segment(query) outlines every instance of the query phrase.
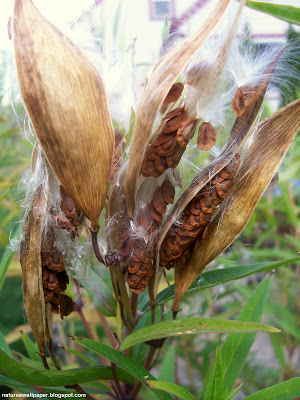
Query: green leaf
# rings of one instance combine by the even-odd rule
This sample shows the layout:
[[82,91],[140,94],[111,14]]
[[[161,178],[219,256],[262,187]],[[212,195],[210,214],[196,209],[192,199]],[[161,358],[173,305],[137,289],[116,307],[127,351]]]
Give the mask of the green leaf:
[[23,342],[27,352],[30,359],[35,361],[37,362],[41,362],[41,359],[38,353],[39,353],[38,347],[37,347],[36,343],[33,343],[25,333],[21,333],[21,338]]
[[300,25],[300,8],[286,5],[275,4],[263,2],[247,1],[246,4],[249,7],[255,10],[263,12],[285,21],[289,23],[294,24]]
[[[100,366],[84,368],[72,369],[60,371],[53,370],[37,369],[24,364],[21,364],[9,357],[2,351],[0,349],[0,372],[17,381],[33,385],[44,386],[67,386],[98,379],[113,379],[111,368]],[[129,375],[118,369],[117,373],[119,380],[128,382],[132,381]]]
[[5,339],[1,331],[0,332],[0,349],[4,351],[7,355],[11,356],[11,352],[9,347],[5,340]]
[[273,327],[265,325],[254,323],[221,319],[214,319],[198,317],[191,317],[178,320],[166,321],[151,325],[134,332],[125,338],[120,349],[122,351],[136,344],[145,342],[145,339],[150,340],[173,336],[194,334],[207,333],[234,333],[257,332],[261,331],[272,332],[280,332],[279,330]]
[[88,268],[84,273],[81,271],[74,271],[77,279],[80,283],[85,289],[92,300],[95,307],[105,316],[110,317],[115,316],[116,312],[116,303],[112,293],[112,291],[96,272],[92,268]]
[[176,348],[174,345],[170,345],[166,353],[163,358],[162,363],[158,377],[159,380],[168,382],[173,383],[175,380],[175,374],[176,352]]
[[[280,267],[289,264],[300,261],[299,257],[292,258],[277,262],[271,264],[267,262],[260,263],[253,265],[247,265],[217,269],[210,271],[202,273],[194,282],[190,287],[186,293],[185,296],[189,293],[194,293],[200,290],[216,286],[222,284],[226,282],[243,278],[257,273],[269,271]],[[174,283],[159,293],[156,300],[156,305],[162,304],[169,300],[174,298]],[[151,309],[149,302],[143,309],[144,312]]]
[[[7,271],[11,261],[14,253],[12,249],[11,248],[7,248],[4,253],[1,259],[0,264],[0,292],[4,282]],[[20,229],[20,225],[18,225],[17,228],[15,228],[11,236],[11,238],[16,238],[18,235],[19,237]]]
[[213,380],[211,400],[218,400],[222,398],[223,388],[223,379],[222,366],[222,362],[220,348],[220,343],[219,343],[217,348],[216,355],[216,363],[214,375],[214,380]]
[[[248,355],[257,334],[253,333],[252,334],[238,335],[228,335],[222,347],[222,363],[224,376],[223,381],[223,390],[228,392],[232,390],[239,374],[241,368]],[[266,277],[257,287],[250,297],[239,315],[238,320],[260,322],[263,312],[264,306],[270,291],[272,281],[270,277]]]
[[223,398],[221,399],[224,400],[233,400],[243,385],[244,384],[241,384],[229,393]]
[[277,337],[279,336],[270,334],[269,336],[274,352],[275,355],[283,371],[284,370],[285,371],[287,367],[286,362],[284,350],[281,342],[280,341],[280,336],[279,338]]
[[[156,379],[144,368],[142,366],[120,352],[108,346],[90,339],[85,338],[81,339],[75,338],[75,342],[104,357],[108,359],[134,377],[145,385],[144,378],[149,376],[152,381]],[[153,391],[159,399],[166,400],[171,400],[170,396],[164,393],[157,391]]]
[[186,400],[196,400],[194,396],[189,392],[185,389],[173,383],[166,382],[160,381],[148,381],[146,382],[149,387],[153,389],[158,389],[166,392],[176,396],[181,399]]
[[21,393],[32,393],[37,394],[39,393],[30,386],[27,386],[8,377],[4,376],[0,373],[0,385],[6,386],[19,391]]
[[77,357],[81,359],[89,365],[94,366],[92,365],[96,365],[96,362],[95,362],[88,357],[82,353],[78,351],[73,349],[66,346],[62,346],[62,349],[70,353],[75,355]]
[[270,387],[262,390],[244,398],[244,400],[294,400],[300,396],[300,378],[297,377]]

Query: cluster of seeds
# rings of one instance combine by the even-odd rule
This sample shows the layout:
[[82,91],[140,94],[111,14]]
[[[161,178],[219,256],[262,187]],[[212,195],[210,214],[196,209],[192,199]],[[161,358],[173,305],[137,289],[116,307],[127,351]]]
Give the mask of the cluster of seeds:
[[[68,315],[75,310],[75,304],[71,298],[71,297],[63,293],[66,289],[69,282],[69,278],[66,272],[62,254],[55,246],[56,239],[54,229],[50,228],[42,243],[41,249],[42,277],[44,292],[45,303],[50,303],[52,312],[61,315],[61,318]],[[81,214],[74,202],[61,186],[61,208],[66,217],[55,215],[55,210],[51,211],[53,219],[58,223],[61,228],[69,230],[75,238],[77,234],[77,228],[80,224]]]
[[141,171],[142,175],[146,177],[159,177],[163,172],[169,168],[175,168],[179,163],[188,143],[192,136],[197,119],[196,117],[186,118],[187,112],[184,106],[182,106],[171,111],[164,116],[162,120],[166,120],[160,132],[153,141],[147,150],[142,164]]
[[[132,253],[128,267],[128,275],[127,282],[132,291],[136,293],[141,293],[146,288],[149,279],[153,274],[152,262],[154,257],[154,252],[153,239],[147,242],[142,238],[138,238],[133,242]],[[160,225],[163,219],[163,215],[166,213],[167,205],[173,203],[175,194],[175,189],[168,179],[166,179],[161,186],[157,187],[154,193],[152,201],[148,203],[146,208],[139,214],[137,222],[139,226],[143,227],[148,233],[154,233]]]
[[182,219],[180,224],[173,227],[166,236],[162,244],[160,252],[160,266],[169,269],[174,267],[178,261],[185,262],[190,256],[200,241],[205,239],[206,234],[212,215],[216,209],[228,195],[234,183],[235,176],[240,162],[240,158],[238,153],[229,163],[226,167],[221,170],[211,181],[207,183],[189,203],[184,210]]

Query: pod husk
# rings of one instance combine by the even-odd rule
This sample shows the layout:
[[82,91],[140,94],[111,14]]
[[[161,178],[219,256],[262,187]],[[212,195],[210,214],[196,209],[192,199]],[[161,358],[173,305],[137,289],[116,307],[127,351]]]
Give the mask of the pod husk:
[[39,349],[41,355],[45,355],[45,305],[42,278],[41,253],[41,240],[47,204],[45,194],[40,186],[34,195],[31,207],[27,214],[23,225],[21,246],[20,251],[20,261],[22,269],[22,274],[23,296],[24,306],[28,322],[31,328]]
[[226,200],[228,211],[225,206],[223,212],[218,214],[210,225],[206,240],[201,241],[194,254],[187,264],[178,265],[175,272],[175,297],[172,310],[178,311],[180,299],[192,283],[208,264],[227,248],[242,231],[248,222],[256,206],[280,165],[291,143],[300,127],[300,99],[278,111],[260,124],[253,142],[246,153],[244,160],[233,187]]
[[42,16],[30,0],[16,0],[14,11],[14,36],[15,56],[20,88],[27,111],[38,139],[51,166],[62,185],[80,209],[90,220],[94,231],[98,230],[98,219],[105,200],[114,145],[114,135],[103,82],[96,69],[79,49],[55,27]]
[[165,98],[177,77],[181,71],[195,52],[204,42],[212,32],[224,14],[230,1],[230,0],[219,1],[216,7],[198,31],[186,39],[178,46],[164,56],[156,66],[151,75],[148,83],[143,93],[137,112],[133,132],[129,163],[125,183],[125,191],[128,213],[130,217],[133,217],[135,205],[136,186],[142,163],[149,139],[155,118]]

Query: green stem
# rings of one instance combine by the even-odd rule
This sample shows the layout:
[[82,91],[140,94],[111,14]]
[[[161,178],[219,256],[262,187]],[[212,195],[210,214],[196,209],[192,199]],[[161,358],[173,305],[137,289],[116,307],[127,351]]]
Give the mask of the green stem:
[[134,325],[133,317],[129,301],[128,294],[126,288],[124,279],[120,266],[118,266],[114,268],[114,270],[118,285],[119,288],[121,301],[124,308],[125,314],[130,328],[133,329]]

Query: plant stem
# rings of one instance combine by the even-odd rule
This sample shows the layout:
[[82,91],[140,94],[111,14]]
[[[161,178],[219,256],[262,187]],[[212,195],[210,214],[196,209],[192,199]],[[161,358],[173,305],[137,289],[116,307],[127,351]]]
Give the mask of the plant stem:
[[129,301],[128,295],[125,284],[123,275],[120,266],[118,266],[114,268],[114,270],[118,285],[119,288],[121,301],[125,311],[126,318],[131,329],[132,330],[134,326],[133,318],[131,309]]
[[[151,366],[152,362],[156,349],[155,347],[151,346],[150,347],[148,351],[147,357],[145,361],[144,368],[147,370],[149,370]],[[129,397],[130,400],[134,400],[139,392],[142,386],[142,382],[138,381],[140,382],[137,382],[134,388]]]
[[138,294],[133,292],[132,294],[131,301],[131,309],[133,317],[134,318],[135,318],[137,310],[138,302]]
[[119,380],[117,376],[116,369],[116,365],[115,363],[111,363],[112,373],[114,381],[114,382],[116,386],[117,391],[121,398],[121,400],[126,400],[125,395],[124,397],[123,391],[120,384]]
[[112,347],[116,347],[117,343],[117,342],[110,328],[104,315],[98,310],[96,310],[97,313],[100,319],[102,325],[108,338],[110,343]]

